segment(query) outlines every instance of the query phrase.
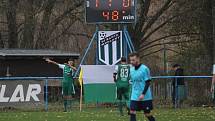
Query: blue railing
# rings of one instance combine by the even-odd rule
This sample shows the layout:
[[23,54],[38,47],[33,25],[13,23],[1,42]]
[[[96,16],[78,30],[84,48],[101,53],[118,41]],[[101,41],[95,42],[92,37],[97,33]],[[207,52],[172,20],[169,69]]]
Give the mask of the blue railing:
[[175,78],[211,78],[214,76],[155,76],[151,78],[154,79],[162,79]]
[[63,77],[0,77],[0,80],[50,80],[63,79]]
[[[51,80],[60,80],[64,78],[60,77],[0,77],[0,81],[4,81],[6,80],[10,81],[17,80],[38,80],[43,81],[41,80],[45,81],[45,93],[44,91],[45,97],[45,110],[48,111],[48,81]],[[179,78],[212,78],[212,76],[153,76],[152,79],[164,79]],[[177,87],[176,89],[176,98],[177,96]],[[175,86],[176,88],[177,86],[177,81]],[[176,101],[175,105],[176,103],[175,108],[177,104],[177,103]],[[177,97],[175,100],[177,101]]]

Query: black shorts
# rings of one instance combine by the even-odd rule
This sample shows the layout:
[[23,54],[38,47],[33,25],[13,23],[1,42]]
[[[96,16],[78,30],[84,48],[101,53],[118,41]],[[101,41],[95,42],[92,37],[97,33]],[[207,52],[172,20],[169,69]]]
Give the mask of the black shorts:
[[153,111],[153,105],[152,100],[144,101],[132,101],[131,99],[130,106],[130,110],[133,111],[144,111],[144,113],[150,113],[151,111],[152,109]]

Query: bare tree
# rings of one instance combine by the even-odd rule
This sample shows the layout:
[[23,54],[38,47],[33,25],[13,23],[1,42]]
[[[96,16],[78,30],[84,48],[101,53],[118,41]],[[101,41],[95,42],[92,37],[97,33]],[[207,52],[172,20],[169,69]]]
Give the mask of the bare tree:
[[213,1],[212,5],[214,5],[212,7],[213,19],[212,18],[213,24],[213,64],[215,64],[215,1],[213,0],[212,3]]
[[207,51],[208,55],[210,55],[210,60],[212,61],[210,61],[212,64],[213,60],[213,38],[212,34],[213,36],[213,31],[212,16],[212,1],[214,0],[206,0],[202,1],[202,6],[203,4],[201,15],[202,16],[201,19],[201,28],[202,44],[203,42],[205,46]]
[[25,0],[24,11],[24,25],[23,36],[23,40],[21,42],[21,48],[33,48],[34,37],[35,29],[35,23],[34,8],[34,0]]
[[[197,35],[198,37],[199,33],[198,32],[186,31],[182,31],[174,33],[166,33],[164,34],[160,31],[164,30],[165,32],[168,24],[170,24],[179,17],[184,16],[184,15],[194,11],[198,8],[190,8],[186,9],[187,5],[189,5],[191,2],[185,0],[179,1],[171,0],[167,0],[163,1],[163,0],[158,1],[152,0],[139,0],[140,6],[142,6],[138,9],[140,14],[137,22],[134,28],[130,26],[129,30],[132,34],[132,38],[136,46],[137,50],[141,52],[141,53],[151,49],[157,46],[163,45],[159,42],[166,41],[163,44],[175,43],[176,44],[188,41],[174,42],[170,42],[174,40],[169,39],[169,38],[181,36],[186,36],[190,35],[192,36]],[[158,9],[154,9],[153,10],[152,5],[156,3],[159,4]],[[154,37],[158,32],[160,36],[155,38]],[[176,9],[180,12],[174,13],[172,11],[176,10]],[[154,14],[150,14],[152,10]],[[180,9],[183,8],[185,9]],[[157,49],[160,50],[162,49]],[[157,52],[159,51],[154,51]],[[149,52],[152,53],[154,52]]]
[[47,42],[48,39],[49,41],[49,32],[50,20],[52,12],[53,9],[55,4],[56,0],[48,0],[44,5],[44,11],[42,19],[42,22],[40,28],[39,35],[37,36],[39,36],[35,46],[35,48],[48,48],[47,45],[48,47]]
[[7,14],[8,31],[9,35],[8,36],[8,47],[11,48],[17,48],[18,46],[17,42],[18,40],[17,25],[16,18],[17,12],[16,12],[18,0],[8,0],[7,5],[7,11],[6,16]]

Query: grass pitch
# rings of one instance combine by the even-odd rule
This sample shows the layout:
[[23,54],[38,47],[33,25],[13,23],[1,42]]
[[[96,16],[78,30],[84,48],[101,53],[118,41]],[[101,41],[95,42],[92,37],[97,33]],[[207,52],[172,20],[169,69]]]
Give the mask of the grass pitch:
[[[96,108],[98,109],[92,108],[94,109],[85,109],[81,112],[78,111],[78,109],[75,109],[71,112],[66,113],[62,112],[17,112],[19,111],[0,112],[0,121],[129,121],[129,117],[127,116],[119,116],[117,109],[105,108],[107,109]],[[157,121],[215,121],[215,109],[209,108],[191,108],[189,109],[176,109],[178,110],[172,109],[157,109],[153,112],[155,116]],[[148,121],[144,118],[142,113],[138,113],[138,121]]]

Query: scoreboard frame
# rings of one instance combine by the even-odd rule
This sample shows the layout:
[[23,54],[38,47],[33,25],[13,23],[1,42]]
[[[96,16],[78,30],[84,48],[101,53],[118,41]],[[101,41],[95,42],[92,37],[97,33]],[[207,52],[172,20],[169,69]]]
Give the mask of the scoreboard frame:
[[[137,17],[136,8],[137,4],[137,0],[131,0],[131,2],[134,2],[134,6],[132,7],[131,5],[130,8],[131,6],[130,11],[133,15],[134,17],[134,19],[129,20],[131,21],[122,21],[124,20],[118,21],[112,21],[114,20],[106,21],[98,21],[100,20],[96,21],[97,20],[93,21],[88,21],[87,18],[88,14],[87,16],[87,11],[88,7],[87,6],[87,2],[92,1],[90,0],[86,0],[84,1],[85,3],[84,2],[85,10],[85,23],[90,24],[96,24],[111,23],[125,24],[129,24],[136,23]],[[101,9],[104,11],[102,12],[107,11],[111,13],[111,11],[113,12],[113,10],[109,10],[111,9],[107,10]],[[116,11],[120,12],[123,10],[118,10]],[[99,16],[102,17],[102,16],[103,15]],[[116,1],[118,0],[113,0]],[[107,1],[109,0],[105,0]],[[123,15],[122,17],[124,17]]]

